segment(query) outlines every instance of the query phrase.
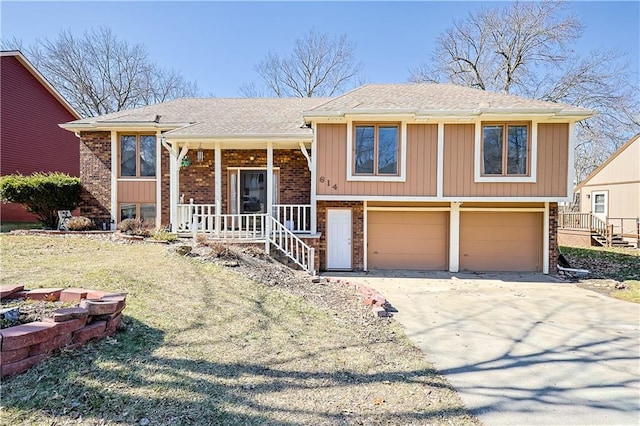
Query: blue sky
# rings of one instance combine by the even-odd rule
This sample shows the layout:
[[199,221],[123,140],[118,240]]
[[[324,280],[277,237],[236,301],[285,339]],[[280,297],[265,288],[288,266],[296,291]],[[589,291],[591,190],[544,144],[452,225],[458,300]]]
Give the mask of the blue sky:
[[[79,34],[93,26],[105,25],[111,28],[119,38],[146,45],[153,61],[164,67],[172,68],[182,73],[187,79],[196,81],[204,96],[233,97],[240,96],[239,87],[257,79],[252,67],[270,51],[282,54],[290,53],[295,39],[312,27],[332,35],[346,33],[349,39],[357,44],[356,57],[363,62],[362,78],[369,82],[403,82],[408,79],[410,70],[425,62],[432,51],[435,38],[451,24],[454,18],[463,16],[492,3],[482,2],[438,2],[434,1],[390,2],[162,2],[155,1],[122,2],[1,2],[1,36],[5,39],[16,37],[28,45],[38,38],[53,38],[63,29]],[[579,52],[585,54],[594,49],[616,47],[627,53],[631,68],[637,75],[640,70],[640,1],[614,2],[572,1],[568,6],[568,11],[575,14],[585,25],[584,33],[576,47]]]

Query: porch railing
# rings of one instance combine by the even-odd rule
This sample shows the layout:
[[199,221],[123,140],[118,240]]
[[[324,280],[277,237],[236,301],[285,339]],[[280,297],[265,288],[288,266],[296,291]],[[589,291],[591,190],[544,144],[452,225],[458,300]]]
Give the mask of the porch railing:
[[[190,227],[194,239],[200,234],[208,235],[214,238],[223,240],[238,239],[249,241],[267,241],[278,249],[303,269],[315,276],[315,250],[305,243],[282,223],[272,216],[267,214],[226,214],[218,216],[214,214],[193,214]],[[270,232],[267,231],[267,223],[270,228]]]
[[177,215],[177,232],[187,232],[192,231],[191,227],[194,215],[197,215],[201,217],[215,215],[215,204],[195,204],[191,203],[189,204],[178,204]]
[[311,233],[311,205],[309,204],[292,205],[278,204],[273,204],[273,216],[289,230],[295,233]]
[[263,240],[266,238],[266,224],[267,214],[224,214],[217,216],[213,212],[205,214],[194,214],[192,218],[191,231],[194,239],[198,233],[209,234],[215,238],[226,239]]

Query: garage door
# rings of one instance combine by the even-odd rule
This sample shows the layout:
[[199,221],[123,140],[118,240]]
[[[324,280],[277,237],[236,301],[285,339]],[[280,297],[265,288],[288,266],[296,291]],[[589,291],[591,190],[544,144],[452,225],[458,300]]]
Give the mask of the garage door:
[[521,213],[505,212],[462,212],[460,216],[460,269],[475,271],[541,271],[542,265],[542,213],[525,212]]
[[448,212],[420,212],[368,211],[368,268],[375,269],[448,270]]

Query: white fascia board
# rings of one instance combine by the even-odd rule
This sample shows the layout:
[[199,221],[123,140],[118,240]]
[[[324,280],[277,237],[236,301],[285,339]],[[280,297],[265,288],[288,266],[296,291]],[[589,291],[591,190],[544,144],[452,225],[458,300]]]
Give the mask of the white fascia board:
[[318,195],[316,200],[323,201],[376,201],[385,202],[389,201],[394,202],[561,202],[571,200],[564,197],[447,197],[425,196],[395,196],[343,195]]
[[67,123],[59,124],[58,126],[66,130],[75,132],[82,131],[148,131],[152,132],[173,130],[184,126],[184,123],[143,123],[139,122],[121,123],[115,123],[111,124],[99,123]]
[[185,135],[169,133],[165,135],[165,139],[172,141],[184,141],[186,142],[191,140],[200,141],[222,142],[231,141],[270,141],[274,142],[281,141],[298,141],[311,143],[313,140],[313,136],[311,133],[307,135],[285,134],[243,134],[199,135]]

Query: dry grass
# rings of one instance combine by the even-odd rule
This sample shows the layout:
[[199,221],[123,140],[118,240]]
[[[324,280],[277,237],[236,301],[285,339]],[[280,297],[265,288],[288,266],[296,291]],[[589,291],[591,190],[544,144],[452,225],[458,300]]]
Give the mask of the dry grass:
[[573,267],[591,271],[589,277],[580,281],[578,285],[619,299],[640,303],[640,249],[632,248],[617,248],[595,247],[586,248],[576,247],[561,247],[561,251],[567,258]]
[[[154,424],[268,424],[273,425],[344,424],[475,424],[448,383],[433,371],[420,352],[414,348],[394,321],[365,321],[350,309],[332,309],[288,292],[274,284],[265,285],[201,259],[167,254],[165,246],[136,244],[119,244],[97,238],[2,235],[2,284],[23,283],[29,287],[87,287],[128,293],[125,321],[126,329],[114,338],[94,343],[80,350],[58,353],[24,374],[2,381],[0,424],[139,424],[143,418]],[[354,294],[343,288],[308,283],[315,295],[342,293],[345,303],[353,303]]]

